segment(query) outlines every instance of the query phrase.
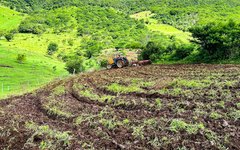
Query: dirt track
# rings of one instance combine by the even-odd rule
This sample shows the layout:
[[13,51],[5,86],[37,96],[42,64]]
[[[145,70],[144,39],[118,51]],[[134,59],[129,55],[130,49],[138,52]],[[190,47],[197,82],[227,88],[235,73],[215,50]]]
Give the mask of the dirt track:
[[[57,81],[48,85],[44,88],[35,92],[1,101],[0,102],[0,149],[6,148],[13,149],[37,149],[41,148],[54,149],[155,149],[175,149],[179,148],[210,149],[240,149],[240,122],[239,118],[240,96],[240,66],[236,65],[150,65],[150,66],[109,70],[105,70],[92,73],[88,73],[72,77],[64,81]],[[123,91],[127,88],[130,91]]]

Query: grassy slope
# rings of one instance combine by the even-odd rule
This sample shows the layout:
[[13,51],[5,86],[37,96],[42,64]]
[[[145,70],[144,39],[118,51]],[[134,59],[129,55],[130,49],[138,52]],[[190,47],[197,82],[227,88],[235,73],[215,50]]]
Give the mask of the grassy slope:
[[188,32],[184,32],[170,25],[164,24],[159,24],[157,20],[152,18],[150,18],[154,16],[154,14],[150,12],[152,11],[145,11],[141,12],[131,15],[131,17],[136,19],[139,20],[144,20],[145,22],[149,22],[145,25],[147,26],[149,30],[159,32],[166,35],[174,36],[178,39],[184,42],[189,42],[189,39],[191,39],[191,34]]
[[[59,52],[65,51],[63,52],[68,52],[77,48],[80,44],[81,39],[76,37],[75,33],[71,32],[72,33],[66,33],[58,35],[56,34],[44,34],[40,35],[26,34],[20,34],[22,33],[15,34],[14,39],[10,42],[8,42],[5,40],[0,41],[1,44],[6,47],[16,48],[24,50],[32,51],[37,52],[41,54],[46,54],[48,45],[50,42],[54,42],[58,44],[59,48]],[[68,42],[69,41],[70,41],[73,40],[73,46],[70,46]]]
[[[13,94],[20,94],[36,88],[48,82],[57,77],[64,76],[68,74],[64,68],[65,67],[64,63],[59,61],[54,58],[49,58],[45,56],[47,49],[47,44],[51,41],[61,43],[60,42],[63,38],[65,39],[72,38],[71,34],[67,35],[49,35],[47,34],[39,36],[34,35],[30,34],[15,34],[13,41],[7,42],[4,38],[0,38],[0,99]],[[0,31],[6,32],[17,28],[24,16],[17,12],[5,7],[0,6]],[[20,64],[16,62],[17,54],[26,54],[27,60],[24,64]],[[56,71],[52,70],[55,65],[56,67]],[[63,47],[60,43],[59,47],[61,48]],[[10,66],[10,68],[2,66]],[[67,48],[67,46],[63,48]]]
[[0,31],[9,31],[9,30],[17,28],[23,18],[23,14],[22,16],[21,14],[6,7],[0,6]]
[[[48,82],[53,79],[57,77],[61,77],[67,75],[67,73],[64,69],[64,64],[60,62],[50,58],[44,56],[37,53],[25,51],[24,52],[26,55],[27,61],[23,64],[21,64],[17,63],[16,58],[19,53],[19,49],[12,49],[1,47],[0,48],[0,86],[1,84],[0,93],[0,98],[2,98],[10,94],[19,94],[26,91],[31,90],[43,84]],[[5,65],[12,67],[11,68],[5,67],[2,66]],[[56,65],[56,71],[52,68]]]

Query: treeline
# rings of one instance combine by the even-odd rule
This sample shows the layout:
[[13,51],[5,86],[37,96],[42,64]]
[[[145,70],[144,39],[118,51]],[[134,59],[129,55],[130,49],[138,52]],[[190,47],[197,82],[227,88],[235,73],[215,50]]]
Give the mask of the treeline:
[[[141,47],[142,39],[147,33],[148,31],[145,26],[143,21],[138,21],[131,18],[127,15],[110,8],[104,8],[97,6],[86,6],[82,7],[71,7],[56,9],[48,11],[44,10],[33,14],[26,18],[20,25],[18,29],[20,33],[27,33],[40,34],[45,32],[50,33],[54,33],[58,34],[66,32],[77,31],[76,36],[83,38],[84,42],[82,43],[89,43],[89,41],[96,43],[88,45],[96,45],[98,42],[97,46],[91,49],[100,49],[96,47],[107,48],[111,47],[122,48],[135,48]],[[83,48],[89,49],[90,46],[86,46],[83,44]]]
[[58,0],[7,0],[1,0],[0,2],[6,5],[12,6],[12,8],[14,8],[19,11],[23,11],[28,12],[41,9],[48,9],[48,10],[62,7],[67,6],[81,6],[88,5],[104,7],[112,7],[119,10],[123,10],[128,12],[129,13],[134,13],[139,11],[148,10],[157,10],[164,7],[171,8],[181,8],[193,6],[193,7],[204,6],[218,5],[219,6],[224,5],[228,7],[235,7],[240,5],[240,2],[237,0],[183,0],[185,1],[179,0],[150,0],[146,1],[142,0],[117,0],[119,1],[111,0]]
[[186,30],[196,24],[205,24],[210,21],[215,21],[222,20],[220,21],[231,19],[239,21],[240,5],[240,0],[184,0],[186,1],[178,0],[147,0],[149,1],[141,0],[117,0],[119,1],[113,0],[58,0],[47,0],[49,1],[41,0],[1,0],[1,2],[5,4],[18,11],[30,13],[36,11],[42,10],[43,9],[50,10],[63,7],[74,6],[80,7],[88,5],[93,6],[97,6],[105,8],[113,8],[122,12],[129,15],[138,12],[142,11],[149,10],[156,14],[155,17],[159,22],[172,25],[181,30]]

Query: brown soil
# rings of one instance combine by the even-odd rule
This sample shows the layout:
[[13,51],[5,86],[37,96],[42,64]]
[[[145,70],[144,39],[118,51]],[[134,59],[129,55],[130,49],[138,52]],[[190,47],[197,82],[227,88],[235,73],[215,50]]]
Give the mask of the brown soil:
[[[0,149],[39,149],[40,142],[47,139],[47,135],[36,135],[35,132],[26,127],[26,122],[33,122],[40,126],[44,125],[48,125],[51,129],[63,132],[68,131],[72,138],[67,146],[60,143],[59,149],[90,149],[94,148],[99,149],[175,149],[179,148],[196,149],[240,149],[240,122],[239,118],[233,118],[230,114],[235,110],[240,110],[237,105],[240,101],[240,66],[236,65],[156,65],[99,71],[91,73],[87,73],[72,77],[63,81],[58,81],[51,83],[45,87],[34,92],[0,101]],[[209,86],[201,88],[192,88],[182,87],[182,91],[176,94],[168,93],[159,93],[158,91],[166,89],[170,91],[175,89],[169,84],[174,80],[179,78],[187,80],[204,80],[210,76],[209,80],[215,80]],[[131,80],[136,78],[146,82],[154,82],[154,85],[147,87],[142,87],[142,91],[123,93],[117,93],[106,88],[113,83],[117,83],[128,86]],[[189,133],[185,130],[180,130],[177,132],[170,130],[170,125],[173,119],[179,119],[184,121],[189,124],[203,123],[204,129],[200,130],[193,134]],[[112,102],[97,101],[80,94],[74,85],[80,85],[92,90],[97,96],[107,95],[115,97]],[[50,103],[54,98],[61,111],[70,113],[71,115],[67,116],[56,113],[50,113],[45,106]],[[83,121],[80,125],[75,124],[77,117],[84,115],[92,115],[92,119]],[[109,128],[100,122],[103,119],[118,122],[113,128]],[[65,92],[60,94],[55,94],[54,90],[61,86],[65,87]],[[210,117],[211,112],[216,112],[223,116],[220,118],[214,119]],[[161,99],[162,107],[158,109],[155,104],[156,99]],[[141,127],[141,135],[136,134],[136,127]],[[237,81],[232,86],[224,82]],[[224,108],[217,104],[225,100]],[[151,124],[146,121],[154,118],[155,122]],[[115,104],[122,99],[122,104],[117,105]],[[129,123],[121,123],[128,119]],[[33,137],[33,141],[29,142],[30,137]],[[103,116],[99,117],[102,112],[105,112]],[[190,92],[190,94],[183,93],[183,91]],[[212,134],[211,138],[209,135],[210,130]]]

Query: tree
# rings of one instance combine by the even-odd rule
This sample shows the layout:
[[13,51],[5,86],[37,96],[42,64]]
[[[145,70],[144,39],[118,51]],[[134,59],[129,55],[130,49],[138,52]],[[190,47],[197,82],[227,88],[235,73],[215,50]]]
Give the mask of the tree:
[[54,53],[58,50],[58,44],[56,43],[51,42],[48,46],[48,55],[52,55]]
[[160,56],[160,49],[159,45],[154,42],[148,42],[148,43],[142,52],[140,57],[143,59],[147,60],[150,59],[153,61],[155,61],[157,59],[156,56]]
[[66,69],[69,73],[73,74],[78,73],[84,71],[83,60],[84,62],[84,57],[80,56],[73,56],[69,58],[66,63]]
[[9,33],[5,34],[5,37],[8,42],[9,42],[13,39],[14,35],[13,33]]

